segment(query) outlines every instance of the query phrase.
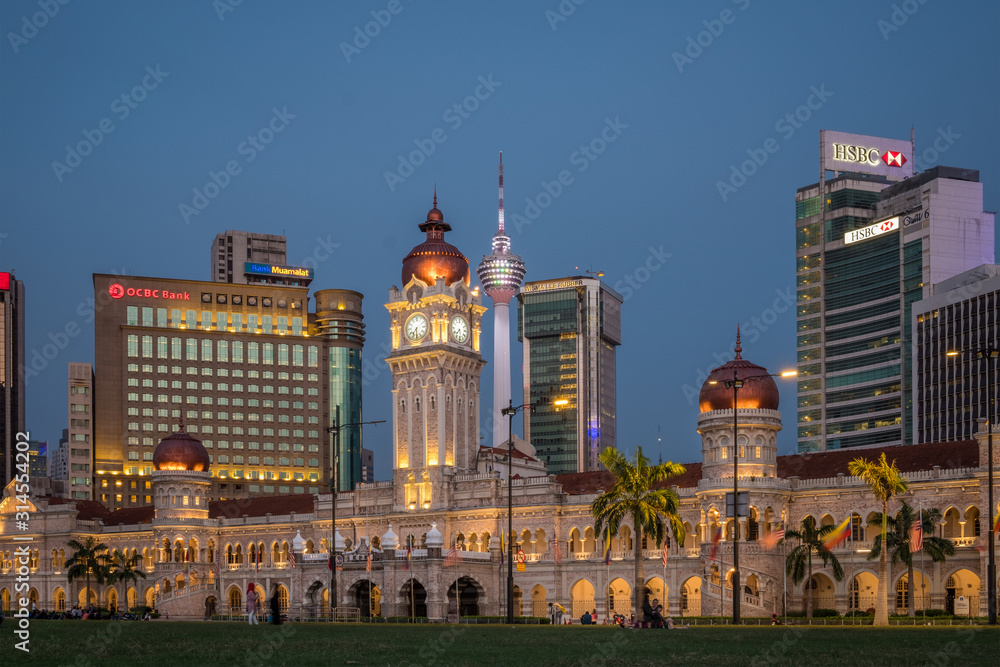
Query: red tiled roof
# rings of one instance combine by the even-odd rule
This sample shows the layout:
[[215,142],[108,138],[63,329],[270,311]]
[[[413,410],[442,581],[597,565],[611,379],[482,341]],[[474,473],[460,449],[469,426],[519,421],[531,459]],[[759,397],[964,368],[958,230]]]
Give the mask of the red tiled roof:
[[119,509],[113,512],[106,518],[103,521],[106,526],[116,526],[120,524],[128,525],[146,523],[151,523],[154,517],[154,506],[143,506],[141,507],[125,508]]
[[778,476],[782,478],[797,476],[802,479],[812,479],[833,477],[840,473],[848,475],[848,463],[856,458],[877,459],[883,451],[890,462],[894,460],[901,473],[930,470],[936,465],[944,469],[979,466],[979,444],[974,440],[953,442],[929,443],[914,445],[903,445],[857,449],[830,450],[825,452],[779,456],[777,460]]
[[268,513],[275,515],[284,515],[294,512],[298,514],[308,514],[314,512],[314,496],[310,494],[296,494],[294,495],[266,496],[257,498],[235,499],[220,501],[210,501],[209,506],[209,518],[216,518],[220,517],[237,518],[246,515],[252,517],[264,516]]
[[[936,465],[944,469],[979,466],[979,446],[976,440],[855,449],[833,450],[808,454],[796,454],[777,457],[778,478],[796,476],[803,480],[834,477],[839,473],[848,474],[848,463],[856,458],[877,459],[883,451],[890,461],[894,460],[901,473],[930,470]],[[564,492],[570,495],[584,495],[610,489],[613,484],[612,475],[606,471],[591,472],[556,475],[556,481],[562,484]],[[702,463],[683,464],[687,472],[664,483],[663,487],[677,486],[681,488],[696,487],[702,475]]]
[[50,506],[68,504],[74,504],[77,511],[77,519],[80,520],[92,521],[97,519],[104,520],[111,512],[99,502],[90,500],[70,499],[54,497],[45,497]]

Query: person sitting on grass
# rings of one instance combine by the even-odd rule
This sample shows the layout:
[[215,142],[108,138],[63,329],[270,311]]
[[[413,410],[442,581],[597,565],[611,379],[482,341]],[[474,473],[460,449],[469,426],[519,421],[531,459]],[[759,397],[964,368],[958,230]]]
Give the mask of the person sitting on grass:
[[690,623],[686,624],[683,626],[675,626],[672,617],[667,617],[665,621],[667,629],[671,630],[678,629],[689,629]]
[[592,617],[589,611],[585,611],[581,618],[581,625],[592,625]]

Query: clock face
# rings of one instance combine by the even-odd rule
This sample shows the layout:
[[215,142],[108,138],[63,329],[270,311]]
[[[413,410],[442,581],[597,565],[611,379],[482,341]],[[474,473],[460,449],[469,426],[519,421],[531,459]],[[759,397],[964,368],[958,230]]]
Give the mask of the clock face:
[[469,333],[469,328],[468,324],[464,318],[457,316],[451,320],[451,333],[454,340],[459,343],[463,343],[467,341]]
[[422,315],[416,314],[407,321],[405,331],[407,336],[411,341],[416,342],[421,340],[426,336],[428,328],[428,320]]

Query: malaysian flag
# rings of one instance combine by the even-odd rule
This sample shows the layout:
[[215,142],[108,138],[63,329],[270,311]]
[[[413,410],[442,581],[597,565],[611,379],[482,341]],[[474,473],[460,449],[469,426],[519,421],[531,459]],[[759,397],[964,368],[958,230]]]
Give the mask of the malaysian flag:
[[714,534],[712,538],[712,544],[710,554],[710,560],[715,560],[718,550],[718,545],[721,539],[722,532],[721,531],[721,527],[717,527]]
[[604,564],[609,567],[611,560],[611,537],[609,532],[607,537],[605,554],[604,559]]
[[409,571],[411,563],[412,550],[410,544],[408,544],[407,549],[406,561],[404,565],[404,571]]
[[774,548],[785,536],[785,531],[783,527],[771,531],[768,535],[761,539],[761,542],[764,547],[769,550]]
[[259,574],[260,566],[260,561],[261,553],[258,548],[253,555],[254,560],[255,564],[255,571]]
[[557,563],[561,563],[562,559],[559,541],[557,539],[553,539],[552,542],[554,561]]
[[668,556],[668,541],[664,540],[662,548],[662,555],[661,560],[663,567],[666,567]]
[[221,580],[221,568],[220,551],[216,549],[215,554],[215,564],[216,568],[217,580]]
[[291,569],[295,569],[295,560],[294,553],[290,553],[289,556],[289,561]]
[[455,546],[447,552],[443,565],[446,567],[453,566],[457,566],[458,560],[458,544],[457,541]]
[[503,530],[501,530],[500,547],[500,565],[503,566],[505,562],[506,552],[504,536]]
[[366,572],[371,572],[371,563],[372,551],[370,545],[367,550],[366,563]]

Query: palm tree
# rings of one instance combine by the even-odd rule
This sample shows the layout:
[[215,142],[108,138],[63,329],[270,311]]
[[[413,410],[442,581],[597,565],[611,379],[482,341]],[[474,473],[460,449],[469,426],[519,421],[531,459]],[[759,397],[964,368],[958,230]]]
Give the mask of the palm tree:
[[825,568],[832,565],[834,578],[839,582],[843,580],[844,571],[837,557],[823,545],[823,538],[836,528],[831,525],[817,527],[815,520],[812,516],[806,516],[801,525],[801,530],[786,531],[784,540],[793,539],[799,540],[799,544],[787,554],[785,567],[786,573],[792,578],[794,585],[806,578],[805,590],[806,617],[811,619],[813,614],[811,596],[813,571],[812,566],[813,553],[817,553],[822,560]]
[[139,578],[147,578],[139,566],[142,561],[142,556],[138,554],[130,555],[115,550],[109,561],[109,571],[107,577],[108,584],[114,585],[123,581],[122,594],[118,600],[125,600],[126,611],[128,611],[127,588],[129,583],[136,584]]
[[[916,509],[909,505],[904,501],[898,515],[885,517],[885,522],[891,530],[887,530],[885,543],[894,564],[900,562],[906,564],[908,569],[908,615],[915,618],[914,578],[913,563],[914,555],[910,546],[910,531],[918,521]],[[933,562],[943,562],[955,553],[955,546],[950,540],[934,536],[935,525],[940,521],[942,515],[939,509],[933,508],[923,511],[919,520],[923,531],[923,550],[930,554]],[[882,535],[878,535],[874,540],[868,559],[873,560],[881,555],[883,540]],[[870,524],[883,523],[882,514],[873,516]]]
[[92,574],[97,584],[104,584],[107,577],[107,564],[109,559],[106,553],[108,547],[103,543],[99,542],[92,536],[88,536],[85,543],[75,539],[71,540],[66,545],[75,551],[66,563],[68,582],[72,583],[75,579],[86,578],[86,591],[85,598],[86,604],[90,604],[90,580]]
[[[874,496],[882,503],[882,529],[881,538],[884,543],[887,539],[887,524],[885,520],[888,513],[888,502],[894,496],[906,491],[908,486],[893,462],[889,464],[883,451],[878,461],[870,461],[860,457],[847,464],[850,475],[859,477],[870,486]],[[888,625],[887,566],[885,549],[880,552],[879,571],[879,586],[874,625]]]
[[643,455],[641,447],[637,447],[634,461],[629,461],[620,451],[609,447],[600,454],[600,462],[615,478],[613,487],[592,502],[591,512],[595,518],[595,532],[607,542],[620,528],[626,520],[630,520],[635,531],[633,552],[634,566],[634,606],[636,618],[641,620],[644,585],[642,551],[642,540],[645,533],[659,548],[667,534],[665,519],[669,523],[676,540],[682,544],[684,539],[684,526],[678,513],[679,499],[675,491],[668,488],[652,488],[670,478],[685,473],[682,465],[669,462],[654,465]]

